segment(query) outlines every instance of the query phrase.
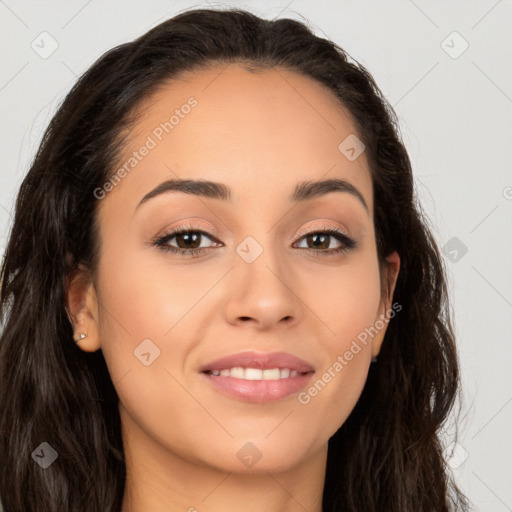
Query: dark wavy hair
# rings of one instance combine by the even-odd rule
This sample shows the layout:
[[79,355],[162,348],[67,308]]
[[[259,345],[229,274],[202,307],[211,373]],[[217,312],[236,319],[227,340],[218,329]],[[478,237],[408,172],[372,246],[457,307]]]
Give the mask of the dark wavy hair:
[[[352,117],[359,138],[364,142],[373,183],[376,244],[380,264],[394,249],[402,260],[393,298],[403,306],[388,326],[377,364],[372,364],[361,397],[347,420],[329,440],[323,503],[323,512],[440,512],[469,509],[467,499],[457,487],[443,454],[441,435],[459,392],[460,377],[443,260],[415,193],[410,160],[401,138],[397,117],[368,71],[335,43],[317,36],[303,23],[290,19],[265,20],[241,9],[220,10],[195,9],[168,19],[137,39],[107,51],[76,83],[53,116],[16,200],[15,215],[1,270],[0,407],[0,489],[5,512],[120,511],[126,478],[126,472],[117,395],[101,351],[86,353],[75,345],[67,308],[67,282],[81,265],[95,276],[99,255],[96,190],[110,177],[137,107],[161,86],[187,72],[235,63],[254,72],[271,68],[288,69],[314,79],[333,92]],[[33,451],[45,440],[58,452],[58,460],[43,471],[32,458]]]

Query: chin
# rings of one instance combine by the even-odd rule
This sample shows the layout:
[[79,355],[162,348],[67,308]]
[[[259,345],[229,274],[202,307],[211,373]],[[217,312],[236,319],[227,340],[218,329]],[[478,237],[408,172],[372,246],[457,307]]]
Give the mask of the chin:
[[[276,473],[286,471],[298,465],[308,458],[310,450],[305,446],[298,446],[297,442],[284,443],[278,436],[273,441],[255,436],[250,438],[232,440],[229,444],[223,445],[216,444],[216,449],[214,455],[210,451],[207,463],[223,471],[248,474]],[[219,466],[219,461],[223,462]]]

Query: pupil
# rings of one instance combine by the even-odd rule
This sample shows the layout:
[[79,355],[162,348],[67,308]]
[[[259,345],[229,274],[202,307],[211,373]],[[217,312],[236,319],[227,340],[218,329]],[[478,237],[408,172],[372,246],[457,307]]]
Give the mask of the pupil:
[[177,237],[178,241],[182,238],[191,239],[189,238],[193,239],[193,242],[197,242],[193,245],[185,243],[185,247],[181,247],[181,244],[178,242],[178,246],[180,246],[180,248],[196,248],[201,244],[196,244],[199,239],[200,235],[196,234],[182,234]]
[[[323,244],[324,245],[325,245],[325,241],[329,239],[325,235],[319,234],[321,235],[312,235],[308,238],[316,240],[313,243],[314,246],[317,247]],[[323,239],[323,241],[324,243],[321,242],[317,243],[317,242],[319,238]],[[324,246],[323,248],[325,248]]]

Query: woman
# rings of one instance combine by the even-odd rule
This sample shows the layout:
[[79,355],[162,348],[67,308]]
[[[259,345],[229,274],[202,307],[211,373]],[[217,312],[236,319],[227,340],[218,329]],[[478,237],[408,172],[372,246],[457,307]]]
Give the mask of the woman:
[[450,478],[438,434],[455,401],[459,379],[442,259],[414,194],[411,164],[400,138],[395,115],[368,72],[333,43],[315,36],[304,24],[287,19],[267,21],[241,10],[221,11],[201,9],[174,16],[136,40],[108,51],[80,78],[52,120],[18,197],[14,222],[2,269],[2,301],[0,449],[2,501],[6,512],[72,510],[132,512],[166,510],[332,511],[430,511],[467,510],[467,501]]

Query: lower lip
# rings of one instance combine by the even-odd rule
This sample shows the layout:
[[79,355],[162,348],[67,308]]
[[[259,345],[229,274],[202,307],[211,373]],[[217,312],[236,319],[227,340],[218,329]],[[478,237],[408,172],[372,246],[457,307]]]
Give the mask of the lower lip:
[[223,376],[215,376],[204,372],[202,373],[214,387],[229,396],[248,402],[262,403],[278,401],[295,394],[305,387],[308,382],[311,378],[314,372],[310,372],[306,374],[302,374],[284,379],[268,380],[253,380],[255,381]]

